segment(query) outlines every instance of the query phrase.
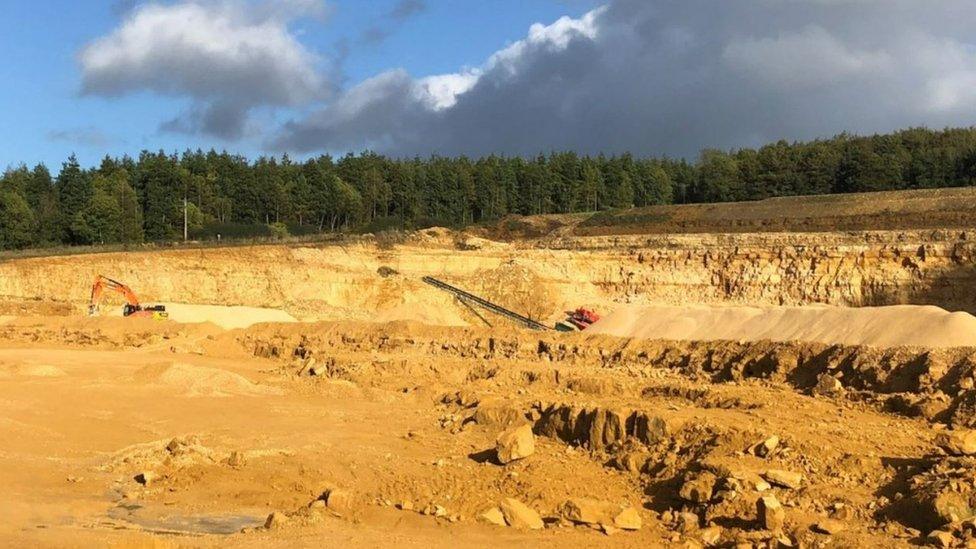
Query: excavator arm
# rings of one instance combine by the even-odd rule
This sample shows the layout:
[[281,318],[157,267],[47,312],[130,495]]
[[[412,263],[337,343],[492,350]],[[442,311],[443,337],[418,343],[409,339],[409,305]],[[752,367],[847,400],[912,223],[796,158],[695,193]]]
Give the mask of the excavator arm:
[[[97,314],[102,297],[106,290],[113,291],[122,295],[126,301],[126,304],[123,311],[124,316],[130,316],[134,314],[140,313],[145,310],[150,310],[154,313],[162,313],[166,309],[161,306],[145,309],[141,306],[139,299],[135,293],[126,285],[118,281],[109,278],[99,274],[95,279],[91,293],[89,308],[89,315],[93,316]],[[155,314],[152,316],[163,316]]]

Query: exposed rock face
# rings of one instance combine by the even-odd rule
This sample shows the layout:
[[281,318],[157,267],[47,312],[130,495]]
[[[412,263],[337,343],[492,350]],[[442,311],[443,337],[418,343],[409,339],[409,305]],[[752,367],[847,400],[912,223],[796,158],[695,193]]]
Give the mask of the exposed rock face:
[[662,418],[641,411],[619,410],[597,407],[587,409],[555,404],[548,406],[541,411],[541,418],[536,425],[537,431],[542,435],[599,450],[611,444],[624,441],[630,435],[644,443],[653,443],[663,439],[670,430]]
[[[652,235],[604,237],[568,237],[463,250],[405,244],[393,250],[381,250],[366,243],[355,247],[293,248],[278,245],[254,248],[243,254],[234,248],[142,253],[111,253],[65,258],[12,260],[0,264],[0,296],[14,300],[44,300],[81,306],[90,290],[88,278],[77,276],[78,270],[125,273],[125,281],[147,301],[173,301],[282,308],[299,317],[371,320],[406,300],[429,308],[454,309],[448,296],[419,282],[435,263],[442,278],[512,308],[541,307],[533,313],[542,318],[581,301],[681,304],[700,303],[733,303],[757,305],[800,305],[814,303],[857,306],[895,304],[928,304],[976,313],[976,268],[976,233],[970,230],[932,230],[837,233]],[[485,273],[507,274],[516,268],[526,272],[530,282],[516,284],[519,294],[528,298],[512,300],[513,283],[487,285]],[[398,275],[384,277],[376,270],[395,264]],[[518,265],[508,265],[506,250],[518,254]],[[537,298],[534,290],[545,293],[546,299]],[[163,279],[158,272],[172,273]]]

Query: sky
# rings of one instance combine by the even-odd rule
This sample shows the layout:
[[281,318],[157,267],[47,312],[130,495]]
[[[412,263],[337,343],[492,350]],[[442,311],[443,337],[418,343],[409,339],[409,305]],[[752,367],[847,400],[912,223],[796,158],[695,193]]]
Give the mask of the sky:
[[771,141],[813,139],[845,132],[865,134],[915,126],[968,126],[976,124],[976,6],[971,0],[495,0],[134,0],[25,2],[0,0],[4,15],[0,20],[0,128],[0,167],[41,161],[55,168],[72,152],[87,166],[106,155],[137,154],[141,150],[224,149],[249,156],[288,153],[295,157],[373,150],[393,156],[517,154],[528,156],[555,150],[695,157],[701,149],[758,146]]

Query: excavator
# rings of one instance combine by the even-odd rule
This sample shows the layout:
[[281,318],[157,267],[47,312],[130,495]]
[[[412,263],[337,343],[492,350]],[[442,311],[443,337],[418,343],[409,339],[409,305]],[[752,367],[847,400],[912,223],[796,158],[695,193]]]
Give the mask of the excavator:
[[140,317],[161,320],[169,318],[164,305],[145,306],[141,305],[137,296],[127,285],[102,275],[97,275],[92,288],[88,316],[97,316],[102,296],[106,289],[122,294],[126,301],[123,310],[123,317]]

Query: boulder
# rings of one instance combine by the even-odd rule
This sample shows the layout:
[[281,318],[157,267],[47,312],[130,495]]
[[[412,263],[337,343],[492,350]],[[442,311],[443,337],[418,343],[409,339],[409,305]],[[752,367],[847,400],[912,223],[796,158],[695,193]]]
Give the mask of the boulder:
[[688,512],[682,512],[677,515],[676,519],[677,527],[681,532],[686,533],[697,531],[700,527],[700,518],[696,513]]
[[706,503],[711,501],[716,483],[718,478],[711,472],[705,471],[685,481],[679,491],[679,496],[686,501],[694,503]]
[[627,507],[618,513],[613,520],[613,526],[622,530],[640,530],[642,526],[642,519],[637,509],[633,507]]
[[500,508],[496,507],[492,507],[484,512],[479,516],[479,519],[487,523],[499,526],[505,526],[507,525],[505,517]]
[[711,526],[701,530],[699,534],[703,543],[707,546],[710,547],[718,545],[722,535],[723,531],[722,527],[718,526]]
[[836,377],[830,374],[823,373],[819,377],[817,383],[812,389],[812,393],[815,395],[832,397],[841,395],[845,391],[842,382]]
[[536,530],[544,528],[544,524],[538,513],[523,503],[513,498],[505,498],[500,504],[500,509],[508,525],[515,528]]
[[838,520],[826,518],[819,521],[812,526],[813,530],[820,533],[828,535],[833,535],[841,532],[846,529],[846,524]]
[[772,484],[786,488],[793,489],[798,489],[802,487],[804,478],[802,474],[783,470],[773,469],[769,469],[762,475],[766,480]]
[[576,523],[594,525],[612,523],[615,514],[620,510],[614,505],[604,502],[587,498],[571,498],[564,503],[560,509],[560,516],[565,519]]
[[354,510],[357,506],[355,497],[351,492],[336,488],[330,488],[324,492],[320,498],[324,501],[329,509],[338,513],[346,513]]
[[957,429],[941,433],[936,439],[936,443],[949,454],[958,456],[969,455],[976,455],[976,430],[966,429]]
[[778,446],[780,442],[780,437],[774,435],[756,444],[753,448],[753,453],[757,456],[762,457],[766,457],[772,454]]
[[497,459],[502,464],[507,464],[513,461],[525,458],[535,453],[535,439],[530,425],[526,424],[506,431],[497,438],[496,445]]
[[782,530],[785,522],[785,511],[780,503],[774,495],[768,495],[760,498],[757,502],[757,512],[760,524],[767,530],[774,532],[778,532]]
[[145,471],[136,475],[134,479],[137,483],[141,484],[148,488],[158,477],[156,473],[152,471]]
[[937,547],[946,548],[952,547],[955,543],[955,537],[949,532],[941,530],[935,530],[930,532],[926,538],[926,542],[930,545]]

